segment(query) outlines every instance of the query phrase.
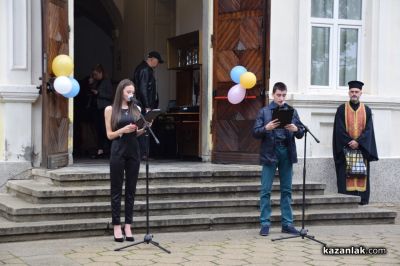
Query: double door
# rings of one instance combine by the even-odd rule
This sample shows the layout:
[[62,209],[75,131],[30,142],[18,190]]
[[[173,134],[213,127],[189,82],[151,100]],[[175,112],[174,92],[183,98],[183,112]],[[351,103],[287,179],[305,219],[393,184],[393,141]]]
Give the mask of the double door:
[[[263,107],[267,101],[267,97],[269,73],[269,48],[270,0],[240,0],[234,1],[214,0],[214,34],[213,49],[214,53],[213,96],[212,136],[213,142],[212,161],[216,163],[258,163],[259,141],[252,137],[252,129],[259,109]],[[229,89],[234,85],[230,77],[230,70],[237,65],[242,65],[257,76],[257,84],[253,89],[247,90],[245,100],[237,105],[229,103],[226,97]]]

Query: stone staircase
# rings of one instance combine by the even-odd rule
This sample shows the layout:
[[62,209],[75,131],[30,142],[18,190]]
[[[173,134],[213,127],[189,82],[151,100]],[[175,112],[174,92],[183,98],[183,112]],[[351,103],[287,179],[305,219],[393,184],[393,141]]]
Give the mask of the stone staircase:
[[[50,171],[42,169],[32,169],[32,179],[24,180],[10,180],[7,184],[7,193],[0,194],[0,242],[68,237],[87,236],[110,234],[109,174],[107,166],[95,167],[72,167]],[[151,232],[210,230],[241,228],[257,228],[259,224],[259,213],[258,209],[260,177],[259,167],[252,169],[235,169],[231,167],[209,170],[196,167],[191,170],[178,171],[165,166],[164,170],[157,169],[150,173],[150,220]],[[361,224],[394,223],[396,212],[358,205],[359,197],[336,194],[324,195],[325,184],[306,182],[306,225],[315,224]],[[136,234],[145,232],[145,172],[140,173],[136,194],[133,228]],[[302,184],[295,180],[293,184],[293,207],[295,219],[299,226],[301,218]],[[273,222],[278,223],[280,219],[279,200],[279,181],[273,184],[272,202],[273,206]]]

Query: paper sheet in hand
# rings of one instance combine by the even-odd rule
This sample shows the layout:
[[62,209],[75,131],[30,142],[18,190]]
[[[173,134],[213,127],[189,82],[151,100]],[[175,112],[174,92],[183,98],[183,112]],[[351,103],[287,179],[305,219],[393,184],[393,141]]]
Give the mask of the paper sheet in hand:
[[272,120],[278,119],[280,123],[281,124],[277,127],[279,128],[283,128],[285,125],[293,123],[292,122],[292,120],[294,109],[274,109],[273,112],[272,116]]
[[[147,122],[152,122],[156,117],[162,113],[163,112],[159,109],[153,109],[145,114],[144,117]],[[142,118],[141,118],[135,123],[140,127],[138,128],[142,128],[144,126],[144,122]]]

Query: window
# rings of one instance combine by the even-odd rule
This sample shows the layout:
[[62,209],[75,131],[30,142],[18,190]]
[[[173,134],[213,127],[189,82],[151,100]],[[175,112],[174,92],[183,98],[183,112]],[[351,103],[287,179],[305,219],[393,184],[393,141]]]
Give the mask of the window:
[[360,43],[362,24],[362,0],[311,0],[311,75],[310,80],[311,86],[320,87],[329,87],[333,88],[347,86],[348,81],[358,79],[360,70]]

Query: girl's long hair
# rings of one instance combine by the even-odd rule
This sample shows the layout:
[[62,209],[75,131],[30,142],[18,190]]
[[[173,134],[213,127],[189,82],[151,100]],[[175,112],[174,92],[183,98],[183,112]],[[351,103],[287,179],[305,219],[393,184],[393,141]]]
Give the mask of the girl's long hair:
[[[128,86],[134,86],[133,82],[131,80],[127,79],[122,79],[124,80],[121,80],[117,87],[113,104],[112,105],[111,126],[113,131],[117,130],[118,123],[121,119],[123,94],[123,90]],[[138,109],[134,104],[130,103],[128,103],[128,111],[131,116],[132,116],[134,121],[136,121],[140,118],[140,114]]]

